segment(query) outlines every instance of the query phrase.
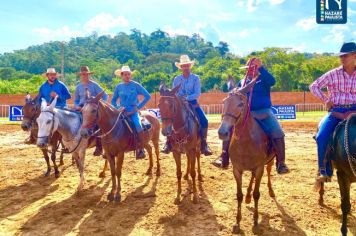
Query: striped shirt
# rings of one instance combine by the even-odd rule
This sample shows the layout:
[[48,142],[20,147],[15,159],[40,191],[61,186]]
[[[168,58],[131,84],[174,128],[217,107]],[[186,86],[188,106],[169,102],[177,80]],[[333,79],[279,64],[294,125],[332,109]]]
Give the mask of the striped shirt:
[[[326,73],[319,78],[311,84],[309,88],[313,95],[321,99],[326,103],[330,101],[335,105],[345,105],[356,104],[356,71],[354,71],[352,75],[347,74],[344,70],[342,66],[334,69]],[[328,97],[320,90],[326,87],[328,92]]]

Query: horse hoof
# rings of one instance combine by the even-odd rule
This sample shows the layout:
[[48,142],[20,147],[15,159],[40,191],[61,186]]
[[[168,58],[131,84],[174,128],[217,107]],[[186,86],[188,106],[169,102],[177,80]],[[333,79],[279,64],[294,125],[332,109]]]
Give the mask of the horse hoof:
[[46,171],[48,172],[45,172],[44,176],[47,177],[50,175],[50,171]]
[[179,205],[180,203],[180,198],[176,198],[174,202],[175,205]]
[[199,198],[197,196],[193,196],[193,202],[194,204],[198,204],[199,202]]
[[198,181],[200,182],[204,182],[202,175],[198,175]]
[[64,164],[64,162],[62,161],[60,161],[59,166],[63,166]]
[[269,190],[269,195],[271,198],[275,198],[275,194],[273,190],[271,190],[270,192]]
[[251,202],[251,196],[246,196],[245,201],[246,204],[250,204]]
[[105,176],[105,172],[100,172],[99,176],[100,178],[104,178]]
[[319,199],[318,202],[320,206],[324,206],[324,202],[323,199]]
[[344,224],[341,228],[341,232],[343,236],[346,236],[347,234],[347,230],[348,232],[346,224],[344,227]]
[[157,169],[156,174],[156,176],[160,176],[161,174],[160,170]]
[[188,174],[185,174],[184,176],[184,180],[188,180]]
[[115,199],[114,198],[113,194],[110,193],[109,195],[108,193],[107,200],[111,202]]
[[258,225],[253,226],[253,229],[252,230],[254,234],[261,234],[261,230]]
[[152,170],[147,170],[145,174],[148,176],[151,176],[152,174]]
[[240,232],[240,226],[238,225],[234,225],[232,231],[233,234],[239,234]]
[[114,200],[116,202],[120,202],[121,200],[121,196],[122,195],[119,194],[115,195]]
[[55,173],[55,178],[59,178],[60,177],[60,173],[58,172]]

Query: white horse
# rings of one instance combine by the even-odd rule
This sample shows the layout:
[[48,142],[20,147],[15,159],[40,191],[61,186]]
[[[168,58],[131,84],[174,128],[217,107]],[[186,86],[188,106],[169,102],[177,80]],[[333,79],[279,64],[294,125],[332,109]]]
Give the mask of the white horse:
[[41,108],[41,113],[37,119],[38,127],[38,134],[37,145],[41,148],[47,148],[49,141],[49,137],[51,137],[54,132],[57,131],[62,135],[62,140],[65,147],[72,155],[75,161],[79,171],[80,175],[80,182],[77,188],[77,192],[83,189],[84,183],[84,164],[86,148],[96,145],[94,141],[89,143],[89,139],[82,138],[80,134],[81,120],[81,116],[79,113],[61,109],[54,108],[58,97],[55,97],[51,104],[48,107],[46,102],[42,97]]

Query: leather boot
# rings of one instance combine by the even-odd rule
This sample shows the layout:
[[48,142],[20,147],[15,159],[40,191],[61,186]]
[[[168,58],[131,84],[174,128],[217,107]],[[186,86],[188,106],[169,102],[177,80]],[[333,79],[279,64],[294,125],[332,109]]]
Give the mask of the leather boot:
[[273,147],[275,151],[276,155],[276,163],[277,173],[280,174],[284,174],[289,172],[289,170],[285,163],[285,142],[284,137],[282,138],[273,139]]
[[203,128],[201,131],[201,153],[205,155],[205,156],[209,156],[213,154],[212,153],[210,149],[207,144],[207,143],[206,139],[207,141],[208,130],[207,128]]
[[167,139],[165,145],[161,151],[162,153],[169,154],[171,152],[172,148],[172,146],[168,138]]
[[226,141],[223,141],[222,146],[222,152],[220,156],[211,163],[218,168],[227,169],[229,165],[229,155],[228,151],[230,143],[230,140]]
[[144,131],[142,131],[137,134],[138,142],[138,149],[136,151],[136,160],[143,159],[144,159],[146,155],[145,154],[144,148],[143,147],[144,135]]

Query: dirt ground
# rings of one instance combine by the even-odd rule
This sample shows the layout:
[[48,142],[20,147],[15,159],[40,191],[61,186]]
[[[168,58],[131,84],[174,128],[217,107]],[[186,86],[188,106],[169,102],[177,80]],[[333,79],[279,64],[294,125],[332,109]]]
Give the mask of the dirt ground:
[[[61,176],[56,180],[52,172],[50,177],[44,177],[45,163],[38,148],[22,144],[28,133],[20,131],[20,126],[0,125],[0,235],[166,235],[230,235],[236,216],[236,186],[231,167],[227,170],[219,170],[209,163],[221,152],[220,141],[217,136],[217,125],[211,127],[209,141],[215,153],[212,157],[202,157],[202,169],[204,180],[200,187],[200,203],[192,204],[191,195],[186,194],[180,205],[174,205],[176,190],[176,171],[172,155],[161,155],[162,177],[143,175],[148,165],[148,160],[135,161],[132,152],[126,155],[122,179],[122,201],[118,203],[107,202],[106,197],[111,187],[110,175],[108,171],[105,178],[98,178],[105,160],[92,155],[93,150],[88,150],[85,165],[86,186],[80,194],[75,194],[79,179],[78,171],[71,163],[70,155],[64,157],[65,165],[60,167]],[[286,133],[287,163],[292,172],[287,175],[279,176],[273,170],[273,184],[276,195],[274,199],[268,196],[266,175],[262,178],[260,206],[260,235],[339,235],[341,213],[338,187],[336,177],[326,185],[325,206],[321,207],[317,204],[318,194],[312,190],[316,169],[316,146],[312,137],[316,123],[283,123]],[[244,202],[242,210],[243,218],[241,222],[242,235],[251,235],[253,222],[253,203],[247,206]],[[356,235],[356,217],[351,215],[349,219],[349,235]],[[351,191],[353,207],[356,202],[354,185]],[[250,174],[246,173],[244,177],[245,193]],[[188,183],[183,180],[183,189],[187,189]],[[351,210],[355,215],[355,207]]]

